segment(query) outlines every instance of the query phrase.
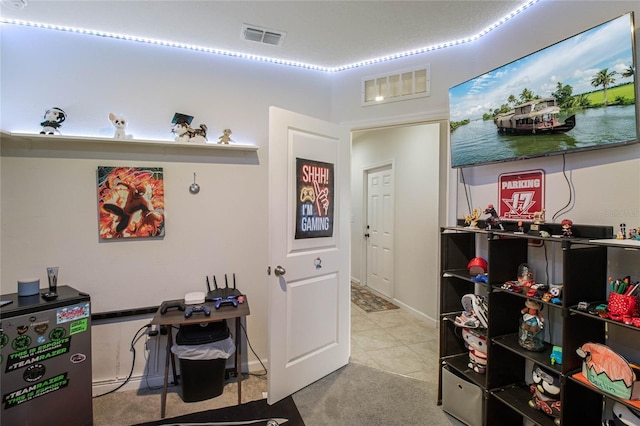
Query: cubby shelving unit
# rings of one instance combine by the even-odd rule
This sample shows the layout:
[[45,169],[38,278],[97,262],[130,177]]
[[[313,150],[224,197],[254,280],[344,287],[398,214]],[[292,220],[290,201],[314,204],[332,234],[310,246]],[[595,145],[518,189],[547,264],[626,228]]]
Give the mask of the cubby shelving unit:
[[[440,338],[438,404],[442,403],[442,369],[446,368],[460,378],[480,388],[484,396],[482,400],[482,425],[491,426],[526,424],[554,426],[554,418],[528,406],[532,397],[527,380],[527,371],[531,365],[539,365],[558,374],[560,378],[562,407],[560,421],[562,425],[601,425],[606,404],[618,402],[636,410],[640,408],[640,401],[623,400],[609,395],[581,379],[582,360],[575,350],[586,342],[611,344],[612,331],[619,330],[629,335],[624,342],[635,353],[640,354],[640,328],[592,315],[577,308],[578,302],[591,302],[607,300],[607,287],[608,259],[612,250],[630,250],[640,255],[640,242],[614,239],[612,227],[603,226],[573,225],[573,238],[543,237],[515,232],[516,224],[505,223],[505,231],[500,230],[476,229],[465,228],[462,221],[457,226],[441,227]],[[522,307],[528,297],[524,294],[507,291],[501,288],[506,281],[515,280],[519,264],[528,263],[530,243],[552,244],[561,252],[559,263],[563,287],[561,305],[543,301],[543,312],[552,313],[554,329],[561,329],[558,345],[562,346],[563,354],[562,364],[552,364],[550,358],[553,344],[546,342],[543,352],[528,351],[518,344],[518,330]],[[487,333],[487,366],[485,374],[478,374],[468,367],[468,350],[465,346],[459,330],[453,323],[455,317],[462,312],[461,297],[469,292],[487,296],[489,308]],[[489,264],[488,283],[475,283],[467,270],[468,261],[477,256],[485,258]],[[543,224],[544,229],[555,235],[561,235],[561,226],[557,224]]]

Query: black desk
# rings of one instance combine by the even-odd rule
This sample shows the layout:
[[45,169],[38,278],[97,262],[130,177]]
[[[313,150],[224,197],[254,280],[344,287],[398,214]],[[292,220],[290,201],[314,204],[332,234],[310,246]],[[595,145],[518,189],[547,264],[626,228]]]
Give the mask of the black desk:
[[245,299],[245,303],[240,304],[236,307],[229,305],[222,306],[218,309],[215,309],[215,303],[206,301],[205,305],[211,309],[211,313],[209,317],[201,313],[195,313],[188,319],[184,317],[184,312],[173,308],[162,315],[159,308],[151,322],[152,325],[164,326],[168,327],[165,365],[164,380],[161,403],[161,418],[165,417],[169,369],[169,363],[171,362],[174,381],[176,381],[176,369],[174,356],[171,350],[173,343],[172,326],[177,325],[206,323],[219,321],[229,319],[235,319],[235,363],[234,367],[237,378],[238,390],[238,404],[241,404],[242,399],[241,394],[241,384],[242,380],[241,367],[241,319],[249,315],[250,313],[248,302]]

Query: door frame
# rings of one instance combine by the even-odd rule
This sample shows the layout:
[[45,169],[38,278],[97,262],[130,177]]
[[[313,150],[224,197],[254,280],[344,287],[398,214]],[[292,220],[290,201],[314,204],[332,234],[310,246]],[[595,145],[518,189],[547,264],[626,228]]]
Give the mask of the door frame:
[[395,211],[396,207],[395,194],[396,189],[395,166],[395,159],[390,159],[384,161],[367,165],[362,168],[362,189],[363,197],[362,204],[363,227],[362,234],[362,248],[361,269],[363,272],[363,277],[364,285],[368,287],[368,239],[363,235],[367,232],[366,225],[367,227],[369,209],[368,204],[369,191],[368,184],[368,177],[369,173],[383,170],[387,168],[391,169],[393,184],[394,198],[393,202],[394,218],[394,233],[393,237],[394,251],[394,257],[393,261],[394,267],[394,282],[392,290],[392,299],[395,292],[395,248],[396,244],[395,225]]

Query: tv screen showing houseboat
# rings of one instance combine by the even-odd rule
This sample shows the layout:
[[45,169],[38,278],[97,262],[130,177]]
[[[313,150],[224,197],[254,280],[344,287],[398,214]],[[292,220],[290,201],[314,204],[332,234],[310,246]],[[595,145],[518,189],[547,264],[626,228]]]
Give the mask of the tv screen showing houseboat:
[[455,168],[629,144],[638,142],[636,99],[636,72],[633,35],[633,14],[629,13],[514,61],[449,89],[451,166]]

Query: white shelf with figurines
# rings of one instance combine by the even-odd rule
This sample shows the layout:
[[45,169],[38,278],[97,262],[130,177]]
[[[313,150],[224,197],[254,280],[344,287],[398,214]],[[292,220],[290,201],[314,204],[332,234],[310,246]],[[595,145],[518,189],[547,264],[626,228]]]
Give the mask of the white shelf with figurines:
[[257,151],[259,146],[236,143],[231,137],[231,129],[224,129],[217,142],[207,141],[207,126],[202,123],[198,129],[191,128],[191,121],[193,117],[184,114],[176,113],[173,118],[171,131],[174,135],[174,141],[143,139],[136,139],[126,133],[127,118],[120,114],[109,113],[108,117],[114,127],[114,134],[113,138],[90,136],[68,135],[61,134],[60,129],[67,116],[61,108],[54,107],[47,110],[44,115],[44,120],[40,124],[42,130],[38,133],[25,133],[0,130],[0,138],[4,140],[31,143],[45,142],[50,145],[71,143],[82,144],[104,144],[122,147],[131,145],[144,146],[199,149],[210,149],[240,151]]

